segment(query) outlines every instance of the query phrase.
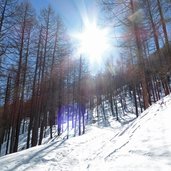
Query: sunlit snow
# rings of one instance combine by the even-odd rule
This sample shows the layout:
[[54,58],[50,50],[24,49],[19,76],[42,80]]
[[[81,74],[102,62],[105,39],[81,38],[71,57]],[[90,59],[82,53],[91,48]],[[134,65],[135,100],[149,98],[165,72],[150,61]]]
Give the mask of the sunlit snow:
[[111,119],[109,125],[105,127],[98,126],[96,123],[88,126],[86,132],[83,136],[72,138],[68,140],[60,138],[55,138],[47,144],[36,147],[16,153],[5,156],[0,158],[0,171],[33,171],[31,170],[39,171],[91,171],[115,171],[137,171],[141,170],[146,171],[155,171],[160,170],[167,171],[171,170],[171,128],[170,124],[171,118],[171,95],[164,98],[164,104],[161,105],[161,102],[158,102],[142,113],[138,118],[127,124],[123,125]]

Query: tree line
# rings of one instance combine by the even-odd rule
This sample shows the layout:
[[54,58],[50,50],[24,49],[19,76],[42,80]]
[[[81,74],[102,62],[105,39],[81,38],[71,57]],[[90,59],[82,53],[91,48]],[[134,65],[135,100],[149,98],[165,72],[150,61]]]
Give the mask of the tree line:
[[[121,50],[117,65],[109,66],[113,64],[111,64],[111,58],[107,65],[110,68],[116,67],[114,73],[110,71],[105,73],[115,78],[119,76],[124,79],[120,79],[120,86],[126,86],[126,91],[129,90],[129,94],[133,96],[136,113],[138,117],[138,107],[145,109],[165,95],[169,94],[171,89],[170,86],[171,58],[171,47],[170,42],[171,38],[170,34],[171,26],[171,1],[155,0],[154,1],[150,0],[141,1],[131,0],[121,1],[101,0],[100,2],[101,8],[105,13],[108,20],[115,30],[120,29],[119,36],[116,35],[112,38],[117,40],[117,45]],[[113,85],[119,83],[113,82]]]
[[24,148],[27,148],[42,144],[42,140],[45,134],[47,127],[50,127],[50,139],[53,135],[53,126],[57,124],[57,131],[58,135],[61,135],[63,128],[63,122],[67,120],[67,137],[69,137],[69,120],[72,120],[72,127],[78,130],[74,133],[80,135],[85,132],[85,109],[84,104],[86,103],[88,94],[83,87],[83,81],[86,86],[86,77],[87,71],[85,62],[82,58],[73,60],[71,55],[73,50],[71,44],[67,31],[60,16],[56,14],[50,5],[40,11],[38,15],[30,2],[26,1],[20,2],[16,0],[1,0],[0,5],[0,84],[1,88],[0,93],[0,151],[4,141],[5,143],[6,154],[18,151],[19,139],[19,135],[22,133],[27,133],[27,142]]
[[[170,43],[171,13],[171,2],[160,0],[146,0],[142,2],[133,0],[120,1],[100,0],[100,7],[105,13],[106,20],[113,24],[114,30],[117,29],[121,30],[121,36],[116,36],[112,39],[116,39],[121,50],[116,62],[114,62],[115,54],[109,58],[106,62],[104,71],[93,77],[90,73],[85,59],[81,56],[77,59],[73,58],[74,54],[72,53],[74,50],[66,29],[60,16],[56,15],[52,7],[49,6],[41,10],[40,14],[37,14],[35,10],[29,2],[19,2],[16,0],[1,0],[0,7],[0,93],[0,150],[5,141],[6,154],[18,151],[19,140],[19,136],[22,132],[27,134],[27,140],[25,148],[36,146],[41,144],[48,128],[50,129],[50,138],[53,138],[54,125],[57,125],[56,130],[58,136],[60,136],[64,130],[63,125],[66,123],[67,138],[69,138],[70,127],[74,129],[74,135],[80,135],[85,133],[85,125],[96,109],[97,119],[101,112],[107,121],[108,111],[118,121],[127,112],[135,114],[136,117],[153,103],[170,93],[171,49]],[[129,109],[130,101],[132,102],[133,108]]]

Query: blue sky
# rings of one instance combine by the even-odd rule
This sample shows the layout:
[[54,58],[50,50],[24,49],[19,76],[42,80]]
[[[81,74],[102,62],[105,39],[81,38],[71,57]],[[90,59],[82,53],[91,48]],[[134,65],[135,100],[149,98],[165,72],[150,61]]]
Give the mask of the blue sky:
[[30,1],[36,9],[38,11],[47,6],[49,5],[47,4],[51,4],[55,11],[62,17],[65,24],[68,29],[73,30],[78,29],[81,27],[82,19],[83,18],[86,16],[91,20],[96,17],[98,17],[98,8],[96,4],[96,0],[30,0]]
[[[80,32],[82,28],[82,27],[86,26],[84,25],[88,20],[88,23],[94,23],[94,22],[98,25],[100,19],[99,19],[103,14],[100,10],[100,8],[97,3],[97,0],[30,0],[30,1],[35,9],[36,7],[36,9],[39,14],[39,11],[50,4],[51,4],[56,13],[60,15],[62,18],[64,23],[67,28],[69,34],[70,33],[71,34]],[[102,61],[98,66],[95,65],[98,65],[94,63],[92,69],[95,73],[97,69],[95,68],[101,68],[102,63],[105,63],[106,58],[115,52],[114,54],[117,55],[117,51],[116,49],[112,50],[114,51],[110,50],[107,54],[108,55],[103,56]]]

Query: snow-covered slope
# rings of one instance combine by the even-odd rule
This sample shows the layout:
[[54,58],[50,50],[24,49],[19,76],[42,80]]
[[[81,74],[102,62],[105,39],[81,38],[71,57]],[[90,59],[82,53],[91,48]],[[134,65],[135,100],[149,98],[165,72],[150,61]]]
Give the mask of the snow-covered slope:
[[85,135],[67,140],[58,138],[47,144],[36,147],[13,154],[5,156],[0,158],[0,171],[25,171],[29,170],[42,171],[82,171],[86,170],[91,171],[104,171],[102,170],[111,171],[123,171],[136,171],[141,170],[150,171],[154,170],[155,171],[160,170],[167,171],[171,170],[171,94],[164,99],[164,104],[156,103],[147,110],[143,112],[139,118],[127,124],[123,125],[117,122],[111,121],[108,127],[99,127],[95,124],[88,127]]

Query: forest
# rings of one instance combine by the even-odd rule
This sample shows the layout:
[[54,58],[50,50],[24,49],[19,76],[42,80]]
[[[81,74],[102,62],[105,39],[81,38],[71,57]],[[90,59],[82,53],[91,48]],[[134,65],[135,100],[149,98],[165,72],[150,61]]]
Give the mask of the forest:
[[20,134],[26,133],[27,137],[25,148],[29,148],[41,144],[47,128],[50,128],[50,138],[53,137],[54,126],[59,137],[63,132],[63,122],[67,125],[67,138],[69,138],[71,126],[74,131],[74,136],[81,135],[87,132],[85,128],[93,110],[96,109],[97,117],[100,110],[106,117],[105,105],[108,104],[113,118],[119,122],[121,114],[130,109],[127,99],[130,99],[134,107],[131,112],[137,116],[155,102],[170,93],[171,89],[170,79],[171,75],[171,0],[100,0],[96,3],[104,14],[105,25],[110,25],[113,30],[121,30],[118,35],[114,34],[109,36],[116,41],[119,52],[115,61],[115,54],[107,58],[105,62],[103,71],[96,74],[91,74],[88,63],[83,56],[76,58],[74,53],[75,47],[62,18],[55,11],[51,5],[47,6],[38,13],[29,1],[7,0],[0,0],[0,155],[2,144],[6,144],[6,150],[5,154],[13,153],[18,151],[19,141]]

